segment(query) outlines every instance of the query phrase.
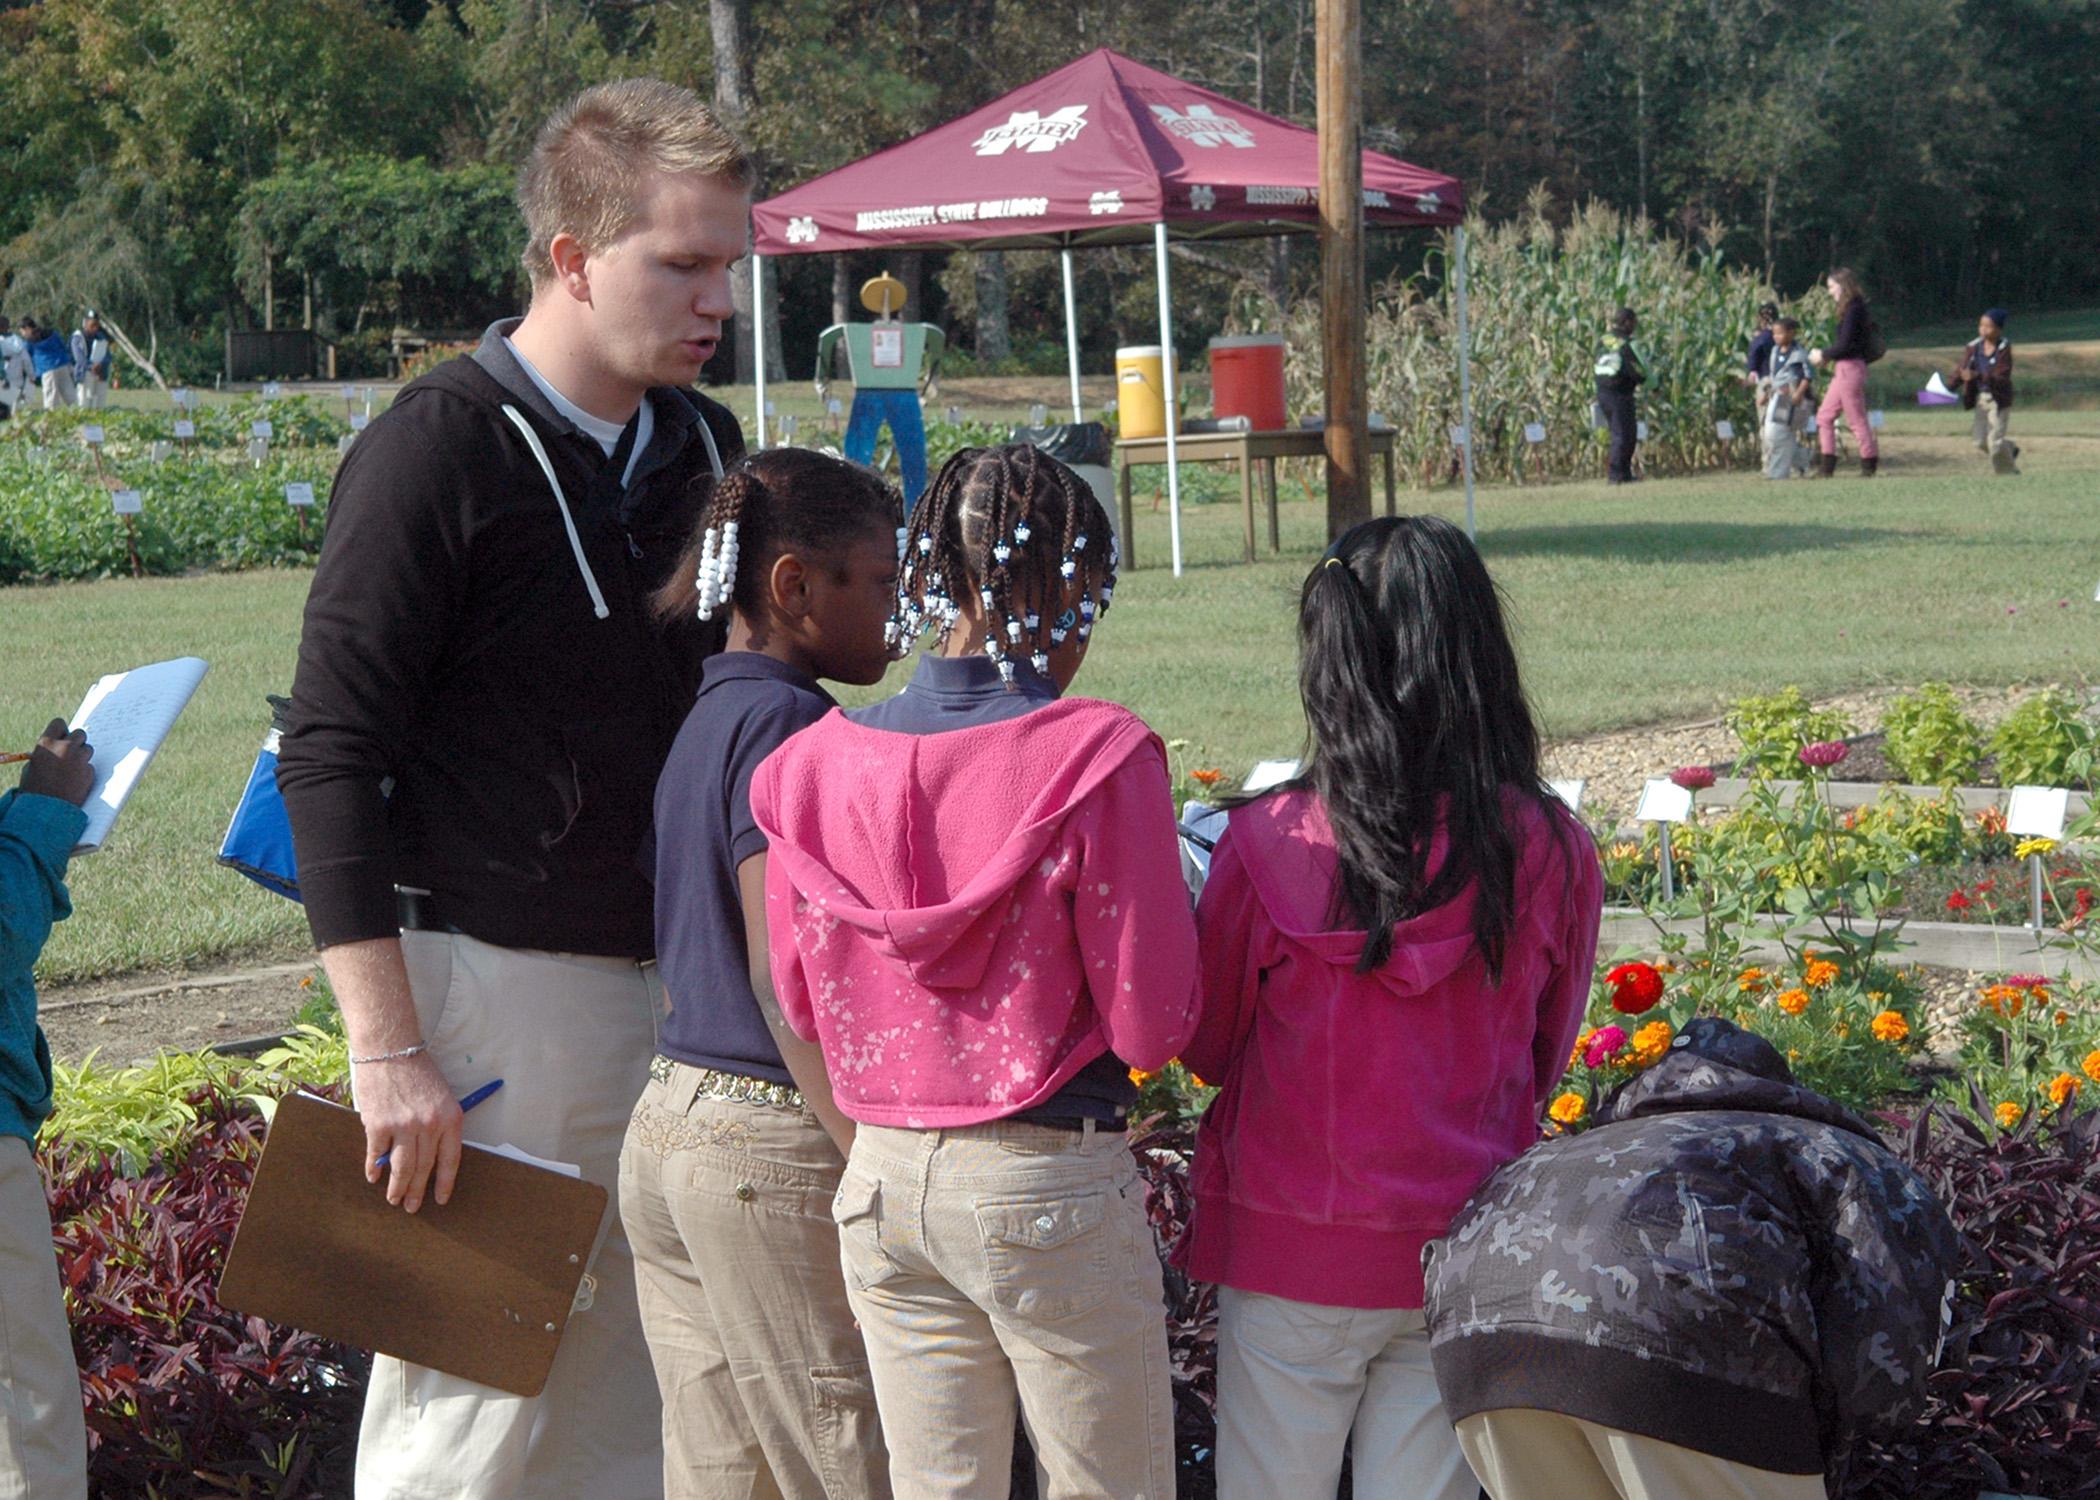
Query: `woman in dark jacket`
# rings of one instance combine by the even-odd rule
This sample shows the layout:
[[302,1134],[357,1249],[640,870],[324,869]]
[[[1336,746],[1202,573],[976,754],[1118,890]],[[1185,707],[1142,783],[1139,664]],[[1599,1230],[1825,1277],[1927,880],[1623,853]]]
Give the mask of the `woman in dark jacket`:
[[1856,1115],[1798,1085],[1770,1043],[1715,1017],[1692,1020],[1660,1061],[1605,1102],[1597,1128],[1537,1146],[1494,1174],[1424,1257],[1431,1356],[1447,1412],[1474,1469],[1497,1500],[1575,1500],[1632,1495],[1687,1500],[1723,1495],[1761,1500],[1822,1500],[1824,1467],[1846,1433],[1915,1420],[1937,1347],[1944,1293],[1959,1264],[1959,1237],[1930,1190]]
[[1877,437],[1869,421],[1865,384],[1871,315],[1856,275],[1847,268],[1830,271],[1825,285],[1838,304],[1838,330],[1829,347],[1811,351],[1811,362],[1819,368],[1829,363],[1832,372],[1826,394],[1816,416],[1822,478],[1834,476],[1836,465],[1835,419],[1841,410],[1860,447],[1863,477],[1872,477],[1878,469],[1879,450]]
[[1960,389],[1964,408],[1974,411],[1974,434],[1977,447],[1991,458],[1998,474],[2017,474],[2015,462],[2019,449],[2008,437],[2009,412],[2013,397],[2012,386],[2013,352],[2004,331],[2009,315],[2001,306],[1988,309],[1979,319],[1977,338],[1964,347],[1951,380]]
[[1644,364],[1631,341],[1639,323],[1632,309],[1621,307],[1614,315],[1608,335],[1601,343],[1593,368],[1596,385],[1596,405],[1609,432],[1607,482],[1613,485],[1635,481],[1632,463],[1638,437],[1635,392],[1646,379]]

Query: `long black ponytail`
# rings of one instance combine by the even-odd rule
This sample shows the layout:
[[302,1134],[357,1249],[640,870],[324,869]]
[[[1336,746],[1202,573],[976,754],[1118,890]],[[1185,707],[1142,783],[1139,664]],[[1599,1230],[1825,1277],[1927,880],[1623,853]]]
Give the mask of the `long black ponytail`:
[[[1472,930],[1491,977],[1500,976],[1513,916],[1518,849],[1504,800],[1511,792],[1547,805],[1537,729],[1524,694],[1496,588],[1473,544],[1459,528],[1437,516],[1423,515],[1373,520],[1344,533],[1305,581],[1300,606],[1300,688],[1308,723],[1308,767],[1299,780],[1318,792],[1336,836],[1340,868],[1332,913],[1367,932],[1358,972],[1375,970],[1391,956],[1394,924],[1444,904],[1473,884]],[[1428,867],[1432,842],[1441,828],[1447,839],[1445,856],[1432,876]]]

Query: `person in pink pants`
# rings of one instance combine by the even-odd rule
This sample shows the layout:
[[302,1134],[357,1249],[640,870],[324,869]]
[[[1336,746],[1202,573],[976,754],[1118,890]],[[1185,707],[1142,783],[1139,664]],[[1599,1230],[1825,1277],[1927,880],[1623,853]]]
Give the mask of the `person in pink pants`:
[[1877,436],[1869,422],[1866,392],[1866,371],[1871,320],[1868,305],[1854,273],[1844,267],[1830,272],[1825,284],[1838,305],[1838,329],[1829,347],[1810,352],[1813,365],[1831,368],[1827,390],[1816,415],[1821,477],[1833,477],[1836,467],[1835,417],[1841,412],[1859,444],[1862,477],[1872,477],[1878,470],[1879,450]]

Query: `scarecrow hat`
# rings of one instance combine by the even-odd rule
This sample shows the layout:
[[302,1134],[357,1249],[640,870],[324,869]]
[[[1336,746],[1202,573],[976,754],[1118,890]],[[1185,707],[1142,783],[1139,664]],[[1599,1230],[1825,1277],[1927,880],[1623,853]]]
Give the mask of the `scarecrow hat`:
[[905,284],[885,271],[864,283],[860,292],[860,300],[865,308],[885,318],[901,313],[907,300]]

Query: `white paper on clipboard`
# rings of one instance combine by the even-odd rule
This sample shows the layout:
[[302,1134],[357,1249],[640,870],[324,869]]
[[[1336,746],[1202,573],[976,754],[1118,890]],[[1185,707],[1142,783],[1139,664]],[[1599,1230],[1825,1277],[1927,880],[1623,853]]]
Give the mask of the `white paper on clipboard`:
[[94,750],[95,783],[83,808],[89,819],[74,852],[98,850],[107,839],[120,811],[209,668],[203,659],[184,657],[107,675],[92,685],[68,724],[83,731]]

